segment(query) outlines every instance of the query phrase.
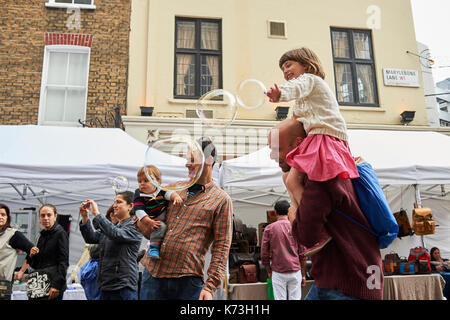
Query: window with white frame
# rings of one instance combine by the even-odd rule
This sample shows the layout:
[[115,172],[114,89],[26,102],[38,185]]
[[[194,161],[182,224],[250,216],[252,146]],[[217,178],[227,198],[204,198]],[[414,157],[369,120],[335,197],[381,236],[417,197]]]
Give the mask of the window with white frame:
[[62,125],[73,126],[79,124],[78,120],[85,120],[89,70],[90,52],[90,48],[86,47],[61,45],[51,45],[45,47],[41,86],[39,109],[38,124],[47,125]]
[[48,1],[45,5],[48,7],[57,7],[61,8],[70,7],[78,7],[82,9],[95,9],[94,0],[48,0]]

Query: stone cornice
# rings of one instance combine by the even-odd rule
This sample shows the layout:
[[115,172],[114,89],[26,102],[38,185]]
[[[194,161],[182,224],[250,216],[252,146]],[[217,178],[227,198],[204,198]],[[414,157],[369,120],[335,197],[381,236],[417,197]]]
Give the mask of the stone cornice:
[[[176,128],[181,126],[187,128],[194,125],[195,120],[200,121],[197,119],[185,118],[155,117],[133,116],[122,116],[122,119],[125,126],[154,126],[160,128]],[[404,131],[431,131],[441,133],[446,135],[450,135],[450,127],[441,127],[419,126],[389,125],[367,124],[347,124],[348,129],[365,130],[381,130]],[[230,129],[248,128],[261,129],[269,129],[276,125],[279,121],[242,120],[235,120],[229,128]]]

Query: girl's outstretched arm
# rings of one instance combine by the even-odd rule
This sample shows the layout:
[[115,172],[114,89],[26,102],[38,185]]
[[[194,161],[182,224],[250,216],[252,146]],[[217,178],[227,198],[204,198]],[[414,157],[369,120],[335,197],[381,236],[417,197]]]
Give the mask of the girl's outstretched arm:
[[267,95],[270,99],[270,102],[279,102],[281,96],[281,92],[278,87],[277,84],[274,84],[274,87],[271,87],[267,93]]

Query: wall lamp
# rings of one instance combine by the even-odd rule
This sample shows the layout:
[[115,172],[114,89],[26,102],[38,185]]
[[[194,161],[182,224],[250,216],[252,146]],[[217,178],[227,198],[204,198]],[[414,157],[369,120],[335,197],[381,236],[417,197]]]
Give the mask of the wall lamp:
[[276,110],[276,120],[278,120],[278,121],[286,119],[289,111],[289,107],[281,106],[277,106],[275,110]]
[[401,123],[404,125],[408,125],[410,122],[414,120],[415,112],[416,111],[405,111],[400,114],[401,118]]
[[140,106],[141,114],[141,116],[152,116],[153,111],[154,107],[142,106]]

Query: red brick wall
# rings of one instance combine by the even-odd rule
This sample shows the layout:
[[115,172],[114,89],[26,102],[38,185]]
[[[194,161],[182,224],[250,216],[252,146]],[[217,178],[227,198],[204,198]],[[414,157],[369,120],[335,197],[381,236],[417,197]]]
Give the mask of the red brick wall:
[[130,17],[131,5],[130,0],[95,0],[96,10],[90,10],[84,9],[80,11],[80,29],[68,29],[67,24],[68,18],[73,16],[74,12],[68,12],[66,8],[49,8],[45,7],[46,0],[2,0],[1,8],[0,33],[0,125],[27,124],[37,124],[45,40],[45,33],[92,35],[87,106],[87,118],[103,114],[106,110],[114,108],[119,102],[122,107],[122,114],[125,114],[127,96],[129,45]]
[[79,34],[61,33],[51,33],[47,32],[45,35],[45,45],[61,45],[82,46],[91,47],[92,43],[92,35]]

